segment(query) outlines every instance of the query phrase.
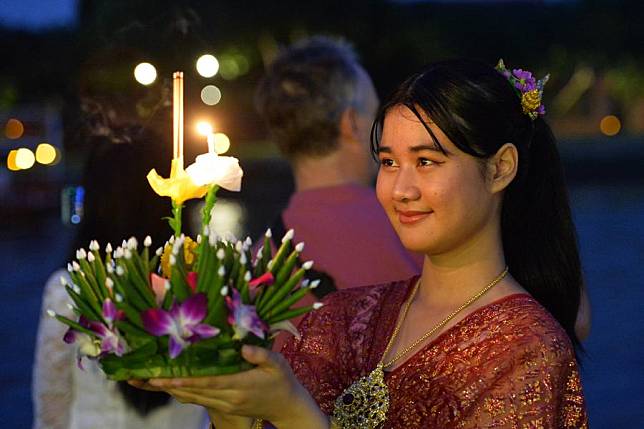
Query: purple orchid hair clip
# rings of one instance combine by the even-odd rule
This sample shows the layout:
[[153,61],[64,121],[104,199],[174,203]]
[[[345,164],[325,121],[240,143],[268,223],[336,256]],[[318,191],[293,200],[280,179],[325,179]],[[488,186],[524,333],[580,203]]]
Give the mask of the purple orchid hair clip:
[[495,68],[499,72],[510,82],[517,92],[521,100],[521,105],[524,113],[534,120],[539,116],[545,115],[545,108],[542,102],[543,89],[550,76],[549,74],[540,80],[536,80],[533,76],[531,72],[520,69],[514,69],[511,71],[507,69],[502,59],[500,59]]

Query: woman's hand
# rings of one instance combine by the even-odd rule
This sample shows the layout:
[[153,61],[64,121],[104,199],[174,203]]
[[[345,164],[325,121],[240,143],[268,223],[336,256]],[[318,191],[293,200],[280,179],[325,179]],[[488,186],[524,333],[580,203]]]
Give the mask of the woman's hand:
[[299,383],[285,359],[280,354],[262,348],[244,345],[242,349],[242,358],[258,366],[251,370],[231,375],[166,379],[168,378],[152,379],[146,383],[138,382],[132,384],[141,388],[164,390],[182,402],[194,403],[206,407],[215,422],[221,418],[236,416],[244,416],[261,418],[269,421],[280,428],[328,428],[328,421],[306,389]]

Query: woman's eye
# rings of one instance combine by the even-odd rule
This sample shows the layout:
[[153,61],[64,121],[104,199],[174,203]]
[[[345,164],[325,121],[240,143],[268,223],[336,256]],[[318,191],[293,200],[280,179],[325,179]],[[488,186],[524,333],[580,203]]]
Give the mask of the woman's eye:
[[430,166],[435,164],[437,163],[433,161],[426,158],[419,158],[418,163],[421,166]]
[[380,162],[381,166],[386,167],[393,167],[394,165],[394,161],[391,159],[383,158],[385,159],[381,159]]

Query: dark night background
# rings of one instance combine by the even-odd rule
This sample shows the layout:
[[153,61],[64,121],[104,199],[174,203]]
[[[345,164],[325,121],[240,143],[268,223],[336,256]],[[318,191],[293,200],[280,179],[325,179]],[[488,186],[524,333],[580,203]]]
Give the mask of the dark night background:
[[[286,165],[277,154],[253,108],[253,89],[278,47],[317,33],[342,36],[353,44],[383,99],[405,77],[431,61],[456,56],[474,57],[494,64],[501,56],[510,66],[532,70],[539,77],[552,74],[544,95],[548,119],[558,137],[567,174],[593,316],[591,334],[585,345],[582,373],[592,428],[644,428],[644,343],[641,338],[644,333],[644,109],[644,3],[638,0],[502,1],[292,1],[46,0],[0,1],[0,296],[0,423],[7,428],[29,428],[32,422],[31,367],[42,289],[49,274],[63,265],[76,228],[61,216],[61,191],[78,182],[90,144],[78,127],[82,103],[89,99],[112,111],[114,124],[134,123],[159,134],[158,151],[171,151],[171,118],[166,104],[172,71],[186,71],[186,162],[206,149],[205,139],[193,132],[195,121],[206,119],[231,138],[230,154],[238,157],[246,173],[241,194],[220,194],[232,209],[228,216],[241,234],[257,235],[287,199],[292,185]],[[11,169],[11,151],[20,148],[34,149],[45,141],[58,150],[57,164]],[[209,52],[220,60],[220,73],[208,80],[198,75],[193,64],[198,56]],[[132,69],[143,60],[155,65],[159,78],[149,87],[135,82]],[[199,91],[206,84],[218,85],[223,95],[220,103],[210,107],[200,101]],[[25,132],[11,135],[10,119],[22,122]]]

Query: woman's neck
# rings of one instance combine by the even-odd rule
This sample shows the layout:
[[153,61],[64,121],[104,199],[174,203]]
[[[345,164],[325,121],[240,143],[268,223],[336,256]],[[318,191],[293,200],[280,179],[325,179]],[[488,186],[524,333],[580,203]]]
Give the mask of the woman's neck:
[[[497,277],[507,267],[499,235],[498,239],[493,235],[489,238],[483,240],[470,248],[460,249],[441,255],[426,255],[420,280],[420,287],[414,300],[416,305],[428,308],[456,308],[472,296],[480,291]],[[502,281],[486,294],[488,298],[497,298],[508,294],[522,291],[521,287],[512,279],[511,275],[507,275]]]

